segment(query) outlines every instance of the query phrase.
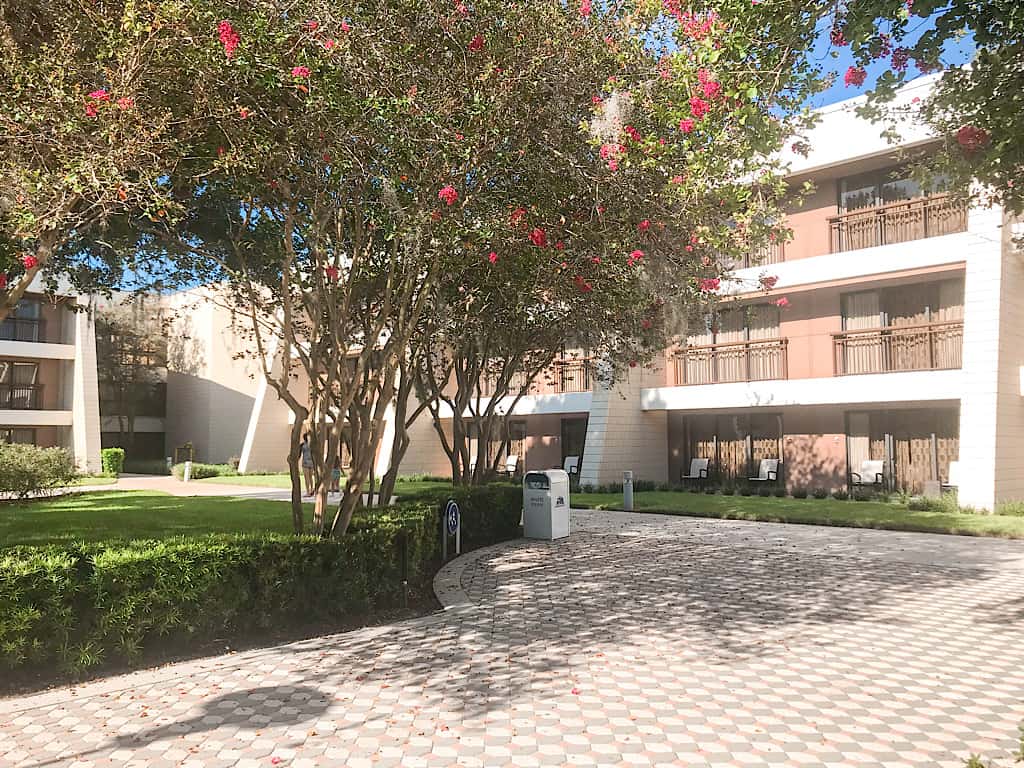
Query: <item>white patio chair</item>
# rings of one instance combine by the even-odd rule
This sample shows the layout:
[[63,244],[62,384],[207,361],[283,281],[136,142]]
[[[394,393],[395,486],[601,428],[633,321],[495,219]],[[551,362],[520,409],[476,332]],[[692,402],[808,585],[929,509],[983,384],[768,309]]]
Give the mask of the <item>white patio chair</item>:
[[693,458],[690,463],[689,474],[684,474],[681,470],[680,480],[683,482],[702,482],[709,478],[709,468],[710,460],[706,458]]
[[778,478],[778,470],[780,461],[776,459],[761,459],[759,465],[758,475],[754,477],[749,477],[747,481],[754,482],[762,482],[767,483],[776,482]]
[[864,460],[861,465],[859,472],[851,472],[851,486],[860,486],[879,487],[883,485],[884,479],[884,460]]
[[504,472],[508,477],[513,477],[517,471],[519,459],[518,455],[508,455],[505,461]]

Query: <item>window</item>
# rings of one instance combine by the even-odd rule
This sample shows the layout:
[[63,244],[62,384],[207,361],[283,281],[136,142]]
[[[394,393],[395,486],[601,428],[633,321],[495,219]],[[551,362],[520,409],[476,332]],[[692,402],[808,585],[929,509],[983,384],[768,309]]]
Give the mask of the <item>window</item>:
[[37,342],[41,340],[40,334],[41,318],[41,305],[39,301],[27,299],[22,299],[13,311],[0,325],[0,340]]
[[716,313],[705,318],[703,326],[695,329],[688,337],[688,345],[693,346],[705,346],[740,342],[752,340],[774,339],[779,337],[779,324],[780,312],[778,307],[768,304],[757,304],[735,309],[729,309]]
[[0,360],[0,409],[34,409],[38,407],[37,397],[38,391],[38,363],[17,362],[8,360]]
[[946,180],[942,177],[936,178],[930,190],[922,189],[921,185],[911,177],[907,167],[899,166],[891,166],[879,170],[847,177],[840,180],[839,191],[839,206],[841,212],[849,212],[922,197],[927,194],[937,192],[945,188]]
[[34,445],[36,442],[35,430],[30,428],[14,428],[0,427],[0,442],[11,444],[27,444]]

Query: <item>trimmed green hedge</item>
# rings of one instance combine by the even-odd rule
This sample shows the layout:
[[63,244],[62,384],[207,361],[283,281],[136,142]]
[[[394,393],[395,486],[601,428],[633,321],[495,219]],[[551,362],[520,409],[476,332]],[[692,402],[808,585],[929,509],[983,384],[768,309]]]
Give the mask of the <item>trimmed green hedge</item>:
[[[440,500],[425,500],[355,517],[347,535],[335,540],[279,535],[221,535],[163,540],[15,548],[0,552],[0,667],[55,667],[75,673],[107,662],[133,662],[159,642],[177,643],[222,638],[230,639],[282,625],[334,621],[400,606],[402,598],[400,550],[404,539],[407,550],[409,591],[413,597],[429,595],[440,552]],[[519,535],[520,495],[505,487],[455,491],[465,517],[464,549],[469,550]]]
[[124,449],[117,447],[101,449],[101,466],[103,474],[116,477],[124,471],[125,453]]
[[[208,464],[193,462],[190,474],[190,479],[195,480],[223,476],[238,476],[237,470],[229,464]],[[184,480],[185,463],[180,463],[172,466],[172,473],[179,480]]]

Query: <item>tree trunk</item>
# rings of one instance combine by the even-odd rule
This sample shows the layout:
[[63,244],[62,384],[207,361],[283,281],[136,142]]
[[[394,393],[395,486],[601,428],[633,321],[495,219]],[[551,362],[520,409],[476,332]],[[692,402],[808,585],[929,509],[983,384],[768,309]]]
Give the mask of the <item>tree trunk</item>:
[[304,530],[304,518],[302,496],[302,478],[300,466],[301,449],[300,445],[303,427],[303,422],[296,417],[291,430],[291,445],[287,458],[291,483],[291,505],[294,531],[296,535],[301,535]]

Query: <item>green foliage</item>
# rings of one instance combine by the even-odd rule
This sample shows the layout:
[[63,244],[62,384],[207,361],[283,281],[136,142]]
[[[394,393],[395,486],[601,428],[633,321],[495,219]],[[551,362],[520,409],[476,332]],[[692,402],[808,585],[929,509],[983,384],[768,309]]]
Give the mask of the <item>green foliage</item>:
[[125,455],[124,449],[120,448],[106,448],[101,450],[101,466],[104,474],[116,477],[124,471]]
[[[194,462],[191,468],[190,479],[195,480],[214,477],[227,476],[236,476],[238,473],[236,469],[229,464],[207,464]],[[185,463],[180,463],[172,466],[172,472],[175,477],[180,480],[184,480],[184,475]]]
[[[218,535],[160,540],[18,547],[0,552],[0,663],[8,667],[57,665],[66,671],[79,671],[107,662],[134,662],[147,649],[160,643],[235,637],[285,624],[332,621],[399,606],[402,596],[399,547],[404,538],[408,548],[409,585],[413,595],[428,595],[439,554],[440,504],[422,501],[355,516],[345,537],[329,540],[273,534],[249,535]],[[518,536],[522,497],[517,487],[493,486],[452,491],[464,514],[463,547],[471,549]]]
[[779,498],[784,498],[788,494],[784,485],[776,485],[772,490],[773,495]]
[[760,484],[757,489],[758,495],[764,498],[771,496],[773,489],[768,486],[764,484]]
[[68,485],[77,479],[78,475],[71,455],[67,450],[60,448],[42,448],[32,445],[0,443],[0,493],[9,494],[19,499],[24,499],[34,495],[44,494]]
[[804,486],[795,486],[792,490],[791,496],[795,499],[806,499],[808,496],[808,489]]
[[813,497],[820,500],[829,498],[830,493],[827,488],[819,487],[815,487],[812,492]]
[[916,511],[927,511],[956,514],[962,511],[958,503],[957,493],[949,492],[937,497],[914,496],[908,499],[906,506],[909,510]]
[[736,492],[736,488],[731,485],[727,485],[722,487],[721,492],[723,496],[733,496]]
[[123,471],[127,473],[155,475],[170,475],[166,460],[162,459],[145,460],[126,458]]
[[849,498],[849,494],[847,490],[843,489],[838,489],[833,492],[832,495],[833,498],[840,501],[844,501]]
[[996,505],[995,514],[1002,515],[1024,517],[1024,501],[1005,501]]
[[858,488],[860,487],[854,489],[853,494],[853,500],[860,502],[874,501],[879,499],[879,494],[875,491],[864,488]]

